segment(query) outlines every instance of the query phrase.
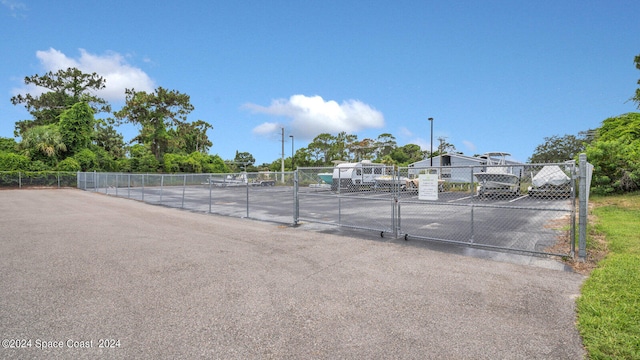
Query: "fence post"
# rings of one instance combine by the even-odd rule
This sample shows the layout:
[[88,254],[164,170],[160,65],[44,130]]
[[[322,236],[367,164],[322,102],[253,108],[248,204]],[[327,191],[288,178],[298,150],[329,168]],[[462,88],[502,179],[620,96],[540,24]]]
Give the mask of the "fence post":
[[21,171],[18,172],[19,178],[19,188],[21,188]]
[[475,236],[474,231],[475,233],[474,224],[474,209],[473,196],[475,185],[473,172],[474,170],[472,166],[470,169],[470,184],[469,188],[470,190],[470,194],[472,198],[470,216],[470,243],[474,243],[475,242],[474,237]]
[[398,238],[397,220],[398,216],[397,210],[399,193],[399,184],[400,172],[395,170],[395,166],[392,172],[392,190],[393,194],[392,203],[392,220],[391,224],[393,231],[395,240]]
[[578,171],[577,164],[574,162],[571,169],[571,212],[570,245],[570,257],[575,259],[576,251],[576,226],[577,228],[576,219],[576,213],[578,197],[576,195],[577,189]]
[[[246,217],[249,218],[249,183],[248,174],[249,173],[245,172],[246,191]],[[282,173],[283,178],[282,179],[284,182],[284,173]]]
[[182,201],[181,208],[184,208],[185,190],[186,190],[186,179],[187,175],[185,173],[184,175],[183,186]]
[[209,174],[209,213],[211,213],[212,207],[212,174]]
[[141,197],[141,201],[144,202],[144,184],[145,174],[141,174],[142,180],[141,179],[142,192]]
[[160,196],[159,203],[162,204],[163,191],[164,179],[164,174],[162,174],[161,177],[160,192]]
[[127,198],[128,198],[132,197],[130,196],[131,180],[131,175],[130,173],[126,174],[128,175],[127,184]]
[[293,175],[294,175],[293,197],[293,225],[296,226],[298,225],[299,217],[299,200],[298,191],[299,183],[298,170],[295,170]]
[[580,260],[583,261],[586,259],[586,243],[587,211],[588,192],[587,183],[587,163],[586,154],[583,153],[579,155],[579,246],[578,255]]
[[338,225],[341,226],[342,226],[341,217],[341,187],[342,181],[341,177],[342,171],[338,171],[338,184],[337,188],[338,206]]

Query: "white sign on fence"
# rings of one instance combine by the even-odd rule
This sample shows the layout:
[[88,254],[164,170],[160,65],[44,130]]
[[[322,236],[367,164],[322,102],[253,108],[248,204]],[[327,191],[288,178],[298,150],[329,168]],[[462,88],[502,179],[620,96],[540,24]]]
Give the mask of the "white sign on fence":
[[419,177],[418,196],[419,200],[438,200],[438,174],[420,174]]

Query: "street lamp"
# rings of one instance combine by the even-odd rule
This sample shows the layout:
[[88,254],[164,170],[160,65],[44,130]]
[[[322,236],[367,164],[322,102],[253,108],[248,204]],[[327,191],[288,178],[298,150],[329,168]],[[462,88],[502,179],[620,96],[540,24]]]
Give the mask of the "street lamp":
[[292,171],[295,171],[295,161],[294,144],[294,137],[293,135],[289,135],[289,136],[292,140]]
[[432,168],[433,164],[433,121],[434,119],[430,117],[429,119],[428,117],[428,121],[430,121],[431,129],[431,138],[430,143],[431,147],[430,154],[430,165]]

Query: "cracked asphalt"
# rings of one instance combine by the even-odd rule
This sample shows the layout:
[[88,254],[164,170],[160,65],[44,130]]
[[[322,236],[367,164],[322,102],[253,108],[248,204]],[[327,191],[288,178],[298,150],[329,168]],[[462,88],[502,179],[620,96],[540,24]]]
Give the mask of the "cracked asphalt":
[[189,212],[72,189],[55,190],[0,190],[0,336],[3,340],[0,358],[33,359],[156,358],[259,359],[305,358],[322,359],[582,359],[585,355],[576,326],[574,303],[585,277],[554,265],[552,260],[504,255],[482,256],[406,243],[395,239],[374,240],[315,231],[312,226],[289,227],[265,222]]

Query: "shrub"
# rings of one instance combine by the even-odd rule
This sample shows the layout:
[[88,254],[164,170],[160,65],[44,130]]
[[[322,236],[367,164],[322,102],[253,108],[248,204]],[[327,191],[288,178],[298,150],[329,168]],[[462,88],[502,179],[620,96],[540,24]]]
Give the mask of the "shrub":
[[28,157],[19,154],[13,153],[0,152],[0,171],[24,170],[28,169],[30,161]]

